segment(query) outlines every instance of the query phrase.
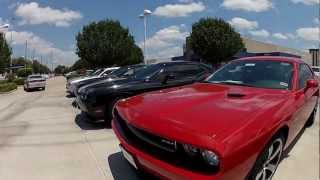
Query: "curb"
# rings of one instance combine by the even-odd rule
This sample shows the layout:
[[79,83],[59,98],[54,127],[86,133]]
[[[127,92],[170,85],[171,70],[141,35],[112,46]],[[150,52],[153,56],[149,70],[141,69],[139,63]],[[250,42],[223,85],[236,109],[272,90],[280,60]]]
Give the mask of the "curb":
[[0,92],[0,95],[5,95],[10,94],[18,90],[18,88],[15,89],[8,92]]

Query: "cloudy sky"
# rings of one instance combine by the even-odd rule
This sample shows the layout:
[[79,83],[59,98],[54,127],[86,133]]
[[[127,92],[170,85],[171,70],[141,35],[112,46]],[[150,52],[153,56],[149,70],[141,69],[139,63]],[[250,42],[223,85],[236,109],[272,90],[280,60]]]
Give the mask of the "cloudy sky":
[[149,20],[149,28],[147,44],[149,58],[165,58],[182,54],[182,47],[186,36],[190,33],[192,24],[202,17],[219,17],[227,21],[243,35],[253,39],[299,49],[305,49],[316,47],[319,41],[319,0],[141,0],[137,1],[129,0],[105,0],[75,1],[57,0],[53,1],[43,0],[34,1],[0,0],[0,24],[9,23],[13,26],[6,32],[8,40],[13,35],[14,56],[23,56],[25,41],[28,40],[28,56],[42,57],[46,62],[69,65],[79,58],[74,54],[75,46],[75,35],[81,30],[82,26],[94,21],[110,18],[119,20],[123,26],[128,27],[135,38],[137,45],[143,46],[143,23],[138,17],[144,9],[151,9],[153,13]]

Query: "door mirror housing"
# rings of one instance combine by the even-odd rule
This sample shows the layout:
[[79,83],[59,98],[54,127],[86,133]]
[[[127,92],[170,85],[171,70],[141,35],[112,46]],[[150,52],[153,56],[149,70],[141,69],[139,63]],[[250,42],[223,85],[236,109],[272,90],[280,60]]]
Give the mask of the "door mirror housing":
[[311,88],[315,88],[319,87],[319,82],[315,79],[309,79],[307,82],[307,89]]

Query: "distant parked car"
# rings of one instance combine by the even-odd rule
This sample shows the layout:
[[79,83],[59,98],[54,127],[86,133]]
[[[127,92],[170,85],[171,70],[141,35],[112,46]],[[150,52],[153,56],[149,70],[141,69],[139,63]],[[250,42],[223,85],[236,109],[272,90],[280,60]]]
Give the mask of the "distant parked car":
[[312,69],[317,77],[320,78],[320,67],[318,66],[313,66]]
[[171,87],[181,86],[204,80],[207,77],[212,73],[212,69],[206,65],[200,63],[179,61],[181,62],[168,62],[150,65],[145,66],[134,75],[129,77],[111,81],[107,80],[104,80],[89,84],[79,89],[76,100],[78,105],[83,112],[88,115],[89,119],[93,122],[104,119],[107,125],[110,125],[112,117],[112,110],[114,105],[118,100],[142,93]]
[[34,89],[40,89],[45,90],[46,84],[46,79],[41,75],[29,75],[26,80],[24,86],[24,90],[27,91]]
[[104,77],[108,76],[107,75],[120,68],[121,67],[113,67],[109,68],[99,69],[94,72],[93,72],[87,76],[86,76],[75,78],[68,80],[67,85],[66,84],[67,91],[70,95],[74,96],[75,90],[76,90],[76,86],[75,84],[79,83],[86,80],[91,80],[98,79]]
[[121,78],[127,78],[134,75],[142,69],[145,65],[140,64],[138,65],[133,65],[122,67],[119,69],[113,71],[109,74],[108,75],[97,78],[91,78],[83,80],[82,81],[71,84],[70,90],[72,90],[74,91],[69,94],[73,94],[76,96],[79,89],[84,86],[88,84],[102,80],[112,81],[117,80]]

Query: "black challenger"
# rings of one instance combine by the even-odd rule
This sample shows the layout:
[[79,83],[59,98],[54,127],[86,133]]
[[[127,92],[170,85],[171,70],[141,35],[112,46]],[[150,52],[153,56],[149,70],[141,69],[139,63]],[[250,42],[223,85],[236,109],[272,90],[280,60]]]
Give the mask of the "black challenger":
[[180,61],[176,62],[168,62],[149,65],[145,66],[134,75],[127,78],[123,78],[112,80],[113,81],[104,80],[89,84],[84,86],[78,90],[78,94],[76,100],[78,107],[88,116],[90,121],[94,122],[98,120],[104,119],[107,125],[110,125],[112,117],[112,111],[113,107],[118,100],[142,93],[172,87],[181,86],[204,80],[207,77],[212,73],[212,69],[208,66],[201,63]]

